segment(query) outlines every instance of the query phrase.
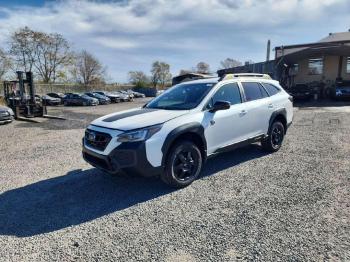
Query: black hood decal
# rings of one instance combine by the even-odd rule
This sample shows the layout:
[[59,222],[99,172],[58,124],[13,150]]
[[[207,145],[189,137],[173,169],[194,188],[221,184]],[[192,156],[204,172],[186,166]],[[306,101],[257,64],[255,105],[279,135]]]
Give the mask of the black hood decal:
[[103,122],[112,122],[125,118],[133,116],[147,113],[159,110],[160,109],[145,108],[141,108],[143,109],[135,110],[133,111],[120,114],[104,119]]

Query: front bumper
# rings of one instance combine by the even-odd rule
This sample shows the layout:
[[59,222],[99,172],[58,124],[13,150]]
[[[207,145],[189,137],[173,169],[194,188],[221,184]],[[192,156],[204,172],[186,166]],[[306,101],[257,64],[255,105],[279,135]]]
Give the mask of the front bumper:
[[46,105],[53,106],[57,106],[63,104],[59,101],[48,101],[47,100]]
[[84,160],[93,166],[100,169],[112,174],[118,173],[122,170],[128,172],[134,172],[147,177],[157,175],[161,173],[163,169],[162,167],[154,167],[148,162],[146,154],[145,143],[143,142],[123,143],[116,147],[109,155],[105,155],[99,154],[87,148],[84,144],[84,137],[83,140],[83,148],[82,152]]
[[9,123],[13,121],[14,117],[15,116],[10,115],[8,116],[0,116],[0,124]]

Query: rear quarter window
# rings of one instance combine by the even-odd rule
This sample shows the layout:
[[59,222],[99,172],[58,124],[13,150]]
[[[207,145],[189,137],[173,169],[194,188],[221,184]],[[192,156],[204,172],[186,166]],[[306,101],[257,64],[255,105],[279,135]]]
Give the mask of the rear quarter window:
[[280,92],[281,90],[277,87],[272,84],[266,83],[262,83],[265,88],[269,94],[271,96],[272,96]]

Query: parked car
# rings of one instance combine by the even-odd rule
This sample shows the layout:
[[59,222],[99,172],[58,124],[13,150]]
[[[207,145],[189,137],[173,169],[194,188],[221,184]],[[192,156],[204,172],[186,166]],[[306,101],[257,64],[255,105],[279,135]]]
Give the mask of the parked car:
[[298,101],[299,100],[308,100],[312,99],[312,98],[315,93],[313,89],[307,85],[305,84],[296,84],[296,85],[289,89],[288,92],[292,97],[293,95],[294,100]]
[[130,92],[123,90],[118,91],[121,92],[123,94],[127,95],[129,97],[129,101],[132,101],[134,98],[134,94],[131,92]]
[[64,99],[64,105],[81,105],[86,106],[90,105],[91,106],[98,105],[99,103],[98,99],[90,97],[84,94],[67,94]]
[[2,106],[0,106],[0,124],[8,123],[13,121],[14,117],[14,113],[12,109],[8,107]]
[[111,101],[108,97],[97,93],[92,92],[88,92],[84,94],[90,97],[98,99],[100,105],[101,104],[110,104],[111,102]]
[[116,91],[112,93],[118,95],[119,95],[120,99],[120,101],[125,102],[131,101],[133,99],[128,95],[130,94],[127,94],[121,91]]
[[56,98],[46,95],[42,96],[41,97],[41,98],[44,104],[52,106],[56,106],[62,104],[62,99],[60,98]]
[[97,92],[93,92],[95,93],[106,96],[107,97],[111,100],[111,102],[115,103],[119,103],[121,100],[121,95],[112,93],[111,92],[101,91],[95,91]]
[[332,97],[337,100],[346,100],[350,99],[350,81],[338,81],[335,86]]
[[55,98],[58,98],[62,100],[63,102],[63,98],[66,96],[62,93],[47,93],[47,97],[48,96]]
[[221,152],[253,142],[261,142],[263,149],[272,152],[278,151],[281,147],[287,130],[292,123],[293,115],[292,97],[284,91],[278,82],[265,75],[246,76],[237,74],[233,75],[229,74],[222,78],[215,78],[186,82],[176,85],[141,108],[137,108],[104,116],[95,120],[87,127],[83,141],[83,157],[90,164],[113,175],[121,170],[136,172],[145,176],[160,175],[161,179],[167,184],[174,187],[183,187],[189,185],[198,177],[207,158]]
[[135,98],[145,98],[145,95],[139,92],[137,92],[132,90],[128,90],[126,91],[133,94]]
[[161,94],[165,91],[163,90],[157,90],[156,96],[162,95]]

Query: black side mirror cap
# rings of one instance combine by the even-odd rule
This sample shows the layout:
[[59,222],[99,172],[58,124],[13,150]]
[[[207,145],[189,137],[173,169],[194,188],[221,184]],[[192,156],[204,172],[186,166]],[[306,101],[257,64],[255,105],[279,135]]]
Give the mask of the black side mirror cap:
[[231,105],[230,102],[226,101],[216,101],[212,108],[208,111],[213,112],[214,112],[222,110],[226,110],[230,108]]

